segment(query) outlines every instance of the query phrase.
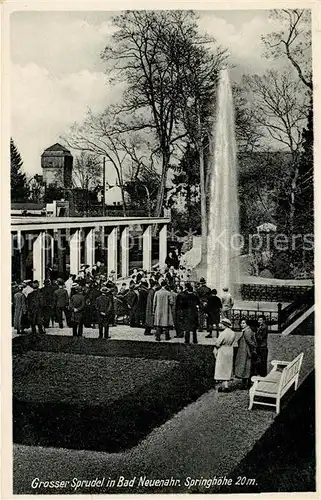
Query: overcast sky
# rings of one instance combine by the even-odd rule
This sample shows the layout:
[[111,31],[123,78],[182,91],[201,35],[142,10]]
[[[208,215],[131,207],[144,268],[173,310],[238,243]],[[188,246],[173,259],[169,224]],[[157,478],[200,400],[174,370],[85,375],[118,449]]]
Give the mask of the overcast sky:
[[[30,175],[41,173],[40,156],[44,149],[57,142],[61,142],[59,137],[66,135],[72,122],[81,122],[89,106],[94,112],[103,111],[107,104],[116,100],[120,94],[119,89],[110,87],[106,81],[104,65],[99,56],[113,31],[111,20],[113,13],[107,12],[16,12],[11,17],[11,52],[12,68],[11,77],[12,135],[23,158],[25,171]],[[218,42],[229,49],[235,68],[232,73],[232,79],[239,79],[243,73],[261,73],[271,67],[271,62],[264,58],[260,35],[275,30],[276,26],[269,18],[269,10],[249,11],[200,11],[199,29],[215,37]]]

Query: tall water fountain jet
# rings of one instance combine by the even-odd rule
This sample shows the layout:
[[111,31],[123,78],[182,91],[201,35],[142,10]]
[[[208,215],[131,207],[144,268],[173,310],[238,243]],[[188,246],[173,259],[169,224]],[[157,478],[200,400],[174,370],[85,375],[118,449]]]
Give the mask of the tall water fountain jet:
[[208,223],[207,268],[207,281],[209,286],[217,288],[219,296],[223,287],[228,287],[232,293],[236,294],[239,281],[239,261],[237,257],[240,253],[239,222],[239,208],[237,182],[237,163],[234,109],[231,85],[227,70],[221,70],[217,98],[216,119],[213,126],[212,137],[212,147],[214,147],[214,157],[210,188],[210,210]]

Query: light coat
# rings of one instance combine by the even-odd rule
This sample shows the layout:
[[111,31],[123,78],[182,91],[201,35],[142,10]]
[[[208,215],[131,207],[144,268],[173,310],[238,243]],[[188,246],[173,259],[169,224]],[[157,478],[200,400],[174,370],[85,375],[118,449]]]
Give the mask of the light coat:
[[22,330],[22,321],[23,315],[27,313],[27,306],[26,299],[25,295],[21,292],[20,291],[14,294],[14,328],[18,330]]
[[173,300],[170,292],[163,288],[155,292],[153,303],[154,322],[154,326],[159,327],[170,327],[174,325],[171,305],[172,307]]
[[214,355],[216,354],[215,370],[214,377],[215,380],[223,380],[227,381],[231,379],[232,375],[233,365],[233,345],[235,338],[235,332],[229,328],[225,328],[214,341]]
[[235,376],[239,378],[247,379],[251,377],[252,354],[253,351],[256,351],[256,339],[254,333],[248,325],[242,332],[238,342],[238,348],[235,361]]

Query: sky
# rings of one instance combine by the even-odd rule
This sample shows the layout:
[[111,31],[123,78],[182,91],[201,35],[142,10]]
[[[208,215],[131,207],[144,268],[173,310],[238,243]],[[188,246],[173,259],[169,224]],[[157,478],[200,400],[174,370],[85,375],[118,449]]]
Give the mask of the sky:
[[[107,105],[120,98],[121,93],[119,87],[112,87],[107,81],[104,64],[100,57],[100,53],[108,42],[114,30],[111,22],[112,12],[47,12],[20,12],[11,15],[10,23],[11,77],[11,133],[24,162],[24,169],[29,176],[41,172],[40,158],[44,149],[57,142],[62,142],[61,137],[66,136],[71,125],[75,122],[81,123],[89,108],[96,113],[103,111]],[[262,35],[276,29],[275,21],[271,21],[268,10],[200,11],[199,28],[201,33],[205,32],[215,37],[219,44],[229,49],[231,61],[235,66],[231,73],[232,80],[239,80],[243,73],[262,73],[271,67],[271,61],[263,57]]]

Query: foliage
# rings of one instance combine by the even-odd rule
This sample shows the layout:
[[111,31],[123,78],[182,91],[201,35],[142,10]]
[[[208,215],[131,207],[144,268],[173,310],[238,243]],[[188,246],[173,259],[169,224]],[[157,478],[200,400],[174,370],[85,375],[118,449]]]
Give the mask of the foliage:
[[27,179],[26,174],[22,172],[23,161],[19,152],[12,138],[10,140],[10,149],[11,171],[11,202],[27,202],[29,197],[29,188]]
[[36,175],[35,176],[30,179],[29,179],[28,183],[29,187],[29,201],[36,203],[40,203],[44,201],[45,187],[42,180],[42,176]]

